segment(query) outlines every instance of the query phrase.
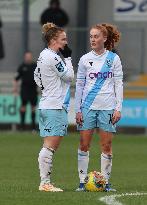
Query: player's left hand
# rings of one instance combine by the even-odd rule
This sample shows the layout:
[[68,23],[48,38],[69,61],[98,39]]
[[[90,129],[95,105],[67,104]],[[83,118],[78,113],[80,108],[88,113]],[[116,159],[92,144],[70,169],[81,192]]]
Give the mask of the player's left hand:
[[112,120],[112,124],[114,124],[118,122],[121,118],[121,112],[116,110],[115,110],[113,114]]

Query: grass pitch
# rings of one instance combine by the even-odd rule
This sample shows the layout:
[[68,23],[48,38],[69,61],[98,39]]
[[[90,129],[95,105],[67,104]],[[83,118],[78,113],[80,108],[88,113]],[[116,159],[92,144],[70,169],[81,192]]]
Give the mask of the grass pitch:
[[[64,189],[64,193],[43,193],[38,191],[38,187],[40,182],[37,158],[38,158],[38,153],[42,145],[41,139],[38,135],[27,132],[17,132],[13,133],[7,132],[1,132],[0,135],[0,205],[79,205],[91,205],[93,204],[104,205],[104,203],[99,201],[99,198],[107,195],[111,195],[115,193],[92,193],[88,192],[80,193],[74,192],[79,183],[77,169],[77,149],[79,141],[79,133],[69,133],[69,135],[63,139],[59,149],[55,154],[52,180],[56,185]],[[134,136],[128,135],[116,135],[113,141],[113,167],[111,179],[111,183],[118,191],[114,194],[141,192],[147,192],[147,136],[139,135]],[[100,152],[99,147],[98,138],[95,134],[90,151],[90,158],[89,171],[100,170]],[[116,199],[121,203],[127,205],[143,205],[147,204],[147,195],[142,196],[127,196]]]

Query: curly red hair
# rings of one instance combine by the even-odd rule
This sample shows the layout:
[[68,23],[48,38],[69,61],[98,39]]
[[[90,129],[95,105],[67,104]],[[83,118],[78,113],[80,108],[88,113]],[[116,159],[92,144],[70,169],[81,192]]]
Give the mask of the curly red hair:
[[115,25],[110,24],[106,23],[101,23],[103,24],[99,24],[92,26],[91,30],[92,29],[94,28],[100,30],[103,34],[103,35],[107,37],[107,39],[105,43],[104,42],[104,46],[107,50],[111,50],[115,47],[116,43],[118,43],[120,40],[121,33],[120,33]]

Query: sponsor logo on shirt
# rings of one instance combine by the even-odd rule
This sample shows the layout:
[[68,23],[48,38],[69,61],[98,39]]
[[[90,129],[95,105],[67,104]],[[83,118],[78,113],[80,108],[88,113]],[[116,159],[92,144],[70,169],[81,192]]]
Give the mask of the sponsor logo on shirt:
[[96,78],[103,79],[109,78],[113,78],[114,76],[113,72],[107,71],[109,72],[99,72],[95,73],[93,72],[89,73],[89,77],[92,79]]

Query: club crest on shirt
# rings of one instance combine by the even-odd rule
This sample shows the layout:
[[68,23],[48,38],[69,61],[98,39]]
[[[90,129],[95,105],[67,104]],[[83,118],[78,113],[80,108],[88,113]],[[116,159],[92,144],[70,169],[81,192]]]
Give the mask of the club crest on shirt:
[[64,67],[60,61],[59,63],[55,65],[57,69],[59,72],[63,72],[64,71]]
[[110,59],[106,59],[106,64],[109,68],[113,66],[112,65],[113,61]]

